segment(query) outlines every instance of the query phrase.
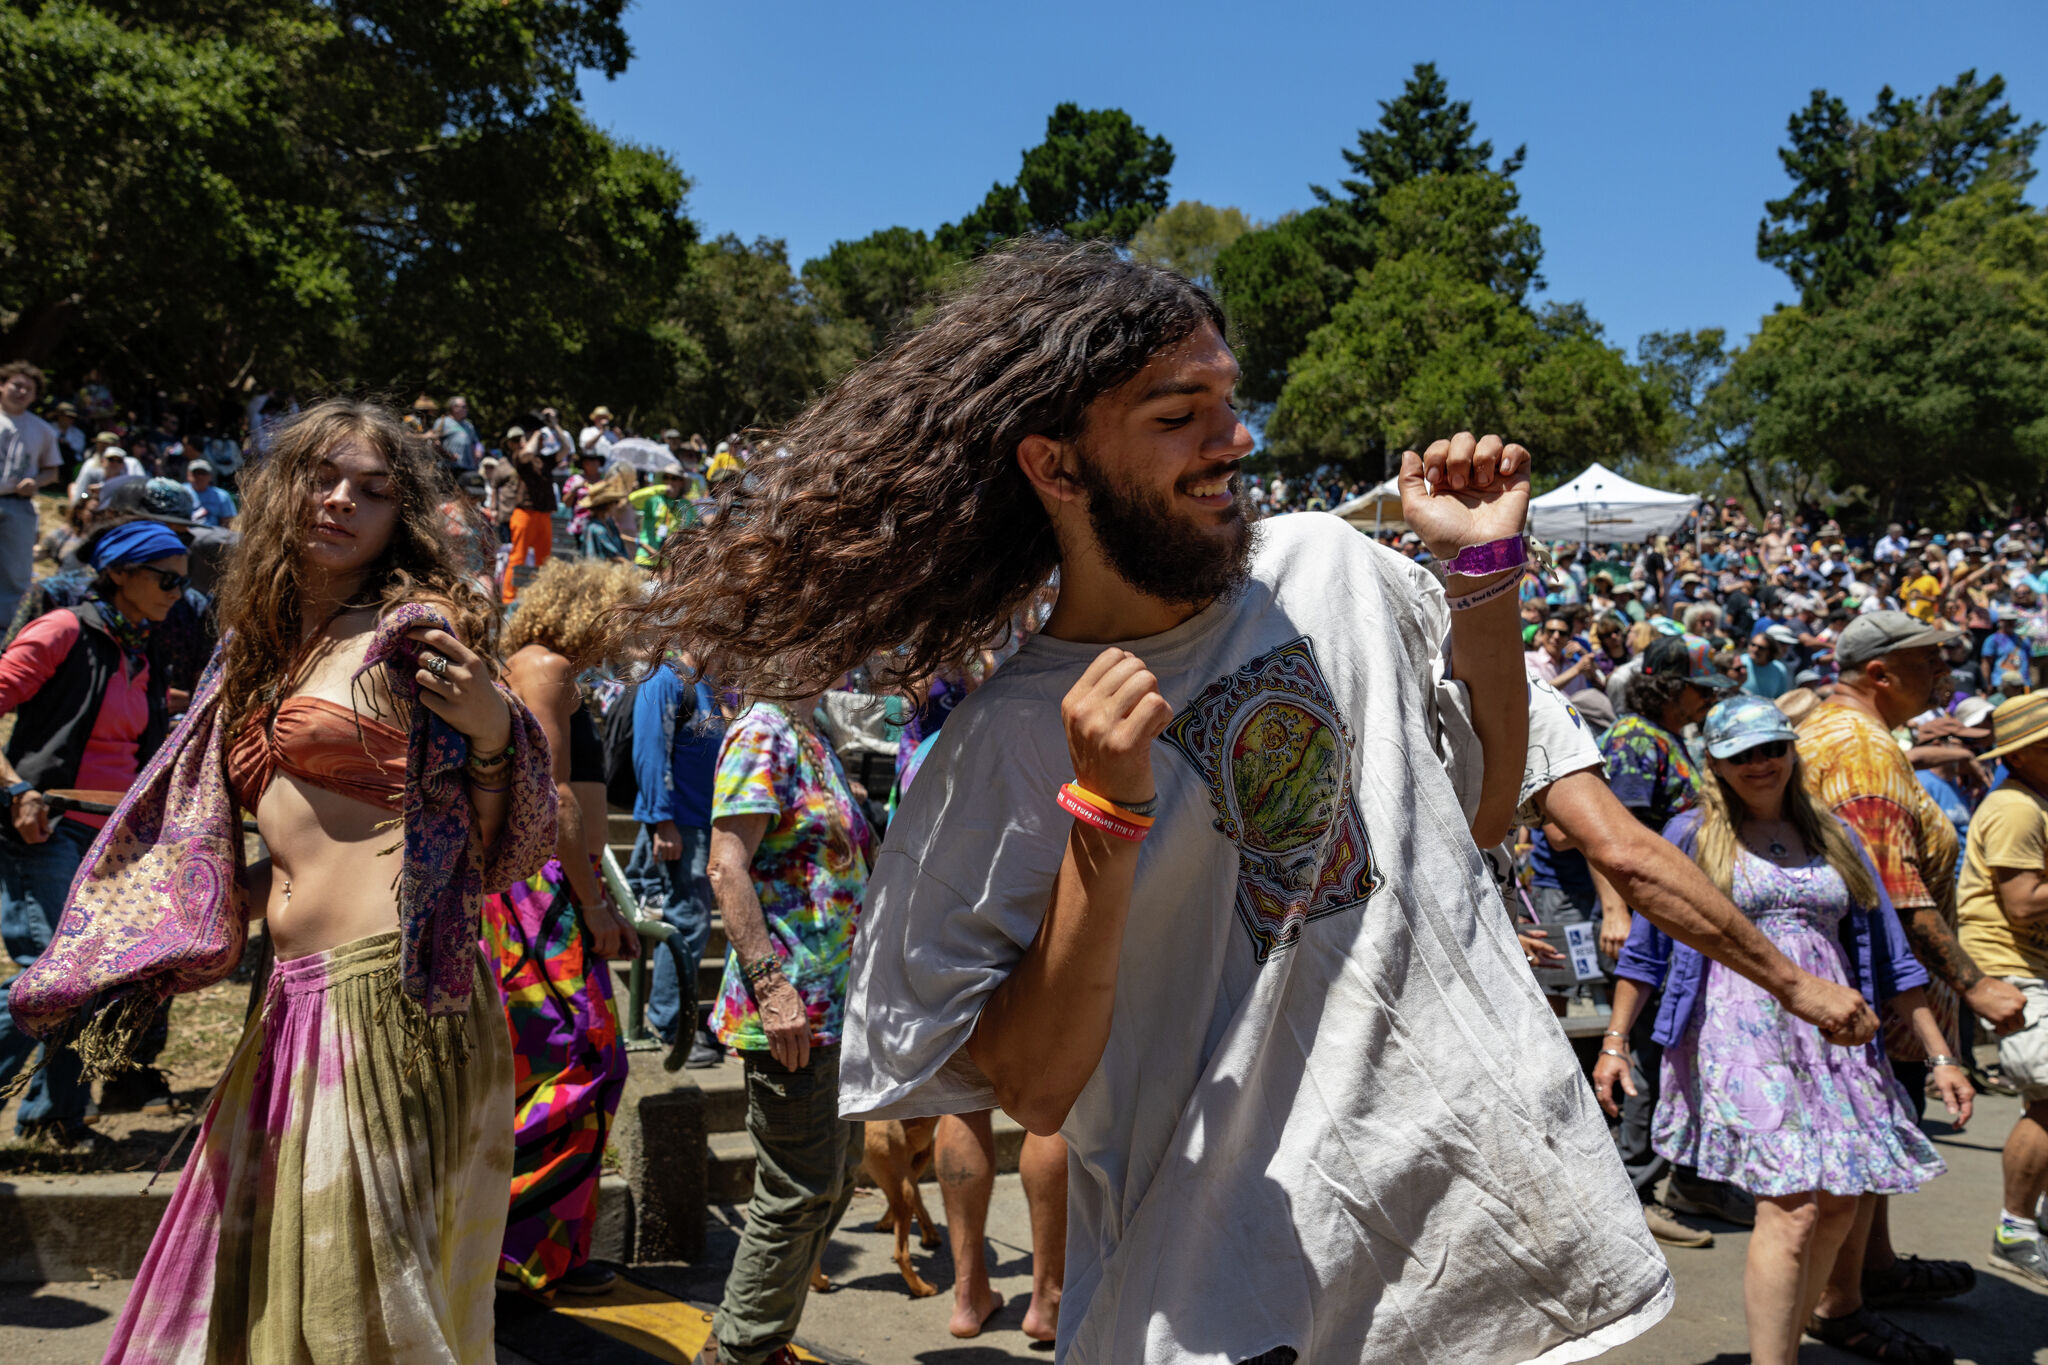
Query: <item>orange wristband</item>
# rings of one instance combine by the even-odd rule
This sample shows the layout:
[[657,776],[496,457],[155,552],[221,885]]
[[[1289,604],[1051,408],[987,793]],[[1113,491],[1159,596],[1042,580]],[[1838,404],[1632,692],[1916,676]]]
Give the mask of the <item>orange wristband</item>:
[[1116,837],[1134,842],[1142,841],[1149,832],[1151,820],[1128,815],[1108,802],[1112,809],[1106,810],[1095,802],[1103,800],[1072,783],[1066,783],[1057,791],[1056,803],[1078,821]]

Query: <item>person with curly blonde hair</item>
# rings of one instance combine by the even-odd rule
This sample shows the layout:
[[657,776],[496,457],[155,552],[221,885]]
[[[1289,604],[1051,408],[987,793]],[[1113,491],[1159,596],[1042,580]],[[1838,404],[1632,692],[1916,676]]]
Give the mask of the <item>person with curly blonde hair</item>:
[[617,649],[610,612],[640,595],[645,576],[629,565],[551,559],[522,593],[504,631],[510,689],[532,710],[549,742],[559,815],[556,854],[536,874],[489,898],[483,913],[483,940],[498,969],[515,1054],[514,1150],[508,1216],[499,1264],[500,1283],[535,1295],[605,1293],[617,1275],[588,1261],[603,1153],[627,1075],[627,1060],[612,1002],[607,959],[638,954],[638,940],[628,915],[611,901],[597,869],[605,847],[607,816],[601,741],[577,681],[586,669],[610,661]]

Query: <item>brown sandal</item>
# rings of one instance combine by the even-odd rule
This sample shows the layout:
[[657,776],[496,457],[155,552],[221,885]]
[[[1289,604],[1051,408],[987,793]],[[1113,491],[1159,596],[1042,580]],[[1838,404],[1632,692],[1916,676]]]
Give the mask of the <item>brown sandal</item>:
[[1805,1330],[1807,1335],[1823,1343],[1867,1359],[1893,1365],[1955,1365],[1955,1355],[1949,1348],[1927,1341],[1900,1325],[1877,1315],[1866,1306],[1839,1318],[1824,1318],[1817,1314],[1811,1316]]
[[1976,1273],[1968,1263],[1952,1260],[1927,1260],[1911,1255],[1898,1255],[1892,1264],[1881,1270],[1864,1270],[1861,1282],[1862,1297],[1866,1306],[1879,1307],[1940,1301],[1967,1293],[1976,1286]]

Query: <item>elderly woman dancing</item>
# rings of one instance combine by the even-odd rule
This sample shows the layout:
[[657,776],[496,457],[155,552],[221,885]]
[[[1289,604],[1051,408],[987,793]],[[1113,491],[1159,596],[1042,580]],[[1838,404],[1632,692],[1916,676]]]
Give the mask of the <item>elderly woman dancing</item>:
[[[483,894],[536,872],[555,846],[555,799],[539,725],[491,676],[496,607],[467,583],[441,532],[437,508],[449,495],[431,447],[378,408],[335,400],[312,407],[280,432],[247,489],[247,528],[220,595],[224,639],[183,721],[97,839],[72,892],[57,941],[11,988],[14,1018],[43,1038],[73,1043],[90,1073],[121,1070],[138,1026],[170,994],[219,981],[241,954],[246,918],[262,914],[279,959],[265,995],[209,1104],[196,1146],[110,1341],[108,1361],[226,1360],[490,1361],[493,1285],[512,1159],[512,1061],[494,974],[476,947]],[[237,807],[254,812],[270,859],[244,868]]]

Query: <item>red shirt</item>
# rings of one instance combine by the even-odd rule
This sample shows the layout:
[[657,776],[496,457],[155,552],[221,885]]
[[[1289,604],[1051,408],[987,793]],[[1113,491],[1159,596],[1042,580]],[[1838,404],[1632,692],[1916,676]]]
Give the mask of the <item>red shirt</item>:
[[[138,746],[149,720],[147,665],[124,662],[121,671],[110,683],[102,699],[74,780],[80,790],[126,791],[139,775]],[[58,608],[28,623],[0,656],[0,715],[12,712],[47,683],[78,642],[84,626],[71,610]],[[108,817],[73,813],[66,817],[99,829]]]

